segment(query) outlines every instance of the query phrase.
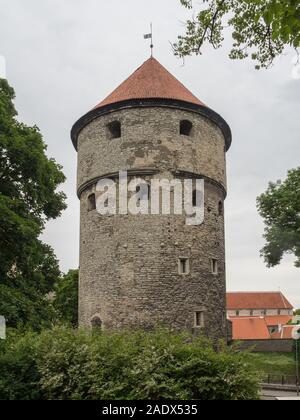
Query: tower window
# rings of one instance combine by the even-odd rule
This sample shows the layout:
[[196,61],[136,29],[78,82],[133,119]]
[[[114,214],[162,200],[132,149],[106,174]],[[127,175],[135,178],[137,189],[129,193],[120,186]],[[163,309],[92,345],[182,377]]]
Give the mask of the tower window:
[[121,123],[118,121],[113,121],[107,125],[108,133],[110,139],[116,139],[121,137]]
[[140,193],[142,192],[141,196],[141,200],[146,201],[151,199],[151,188],[150,184],[141,184],[143,185],[138,185],[136,188],[136,193]]
[[204,311],[198,311],[196,312],[195,313],[195,327],[198,328],[203,328],[205,325]]
[[182,120],[180,123],[180,135],[189,136],[191,136],[193,125],[190,121],[186,120]]
[[197,195],[200,195],[200,207],[201,205],[201,200],[203,197],[203,195],[201,191],[199,190],[194,190],[193,192],[192,199],[192,203],[193,207],[199,207],[198,203],[197,202]]
[[223,216],[224,212],[224,208],[223,203],[222,201],[219,201],[218,208],[218,212],[219,216]]
[[100,316],[96,315],[92,318],[91,322],[92,328],[95,329],[100,329],[102,326],[102,322]]
[[196,207],[197,205],[197,190],[194,190],[193,192],[192,201],[193,207]]
[[217,275],[219,271],[218,268],[218,260],[216,259],[211,259],[211,269],[213,274],[216,275]]
[[88,197],[88,211],[94,211],[96,208],[96,198],[95,194],[90,194]]
[[186,275],[190,273],[190,268],[189,259],[187,258],[180,258],[178,263],[179,267],[179,274],[182,275]]

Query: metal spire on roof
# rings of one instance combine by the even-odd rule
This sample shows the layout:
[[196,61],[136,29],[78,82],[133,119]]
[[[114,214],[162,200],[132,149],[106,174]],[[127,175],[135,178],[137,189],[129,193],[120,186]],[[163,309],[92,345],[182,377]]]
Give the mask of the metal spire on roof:
[[151,46],[150,44],[151,52],[151,59],[153,56],[153,47],[154,49],[153,40],[153,26],[151,22],[150,26],[151,32],[147,34],[144,35],[144,39],[151,39]]

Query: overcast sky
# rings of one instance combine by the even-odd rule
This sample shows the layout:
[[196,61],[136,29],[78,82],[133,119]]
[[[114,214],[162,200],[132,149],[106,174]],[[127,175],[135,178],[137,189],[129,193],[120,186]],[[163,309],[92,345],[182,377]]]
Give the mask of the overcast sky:
[[228,154],[228,197],[226,203],[227,289],[235,291],[276,291],[280,289],[295,306],[300,307],[300,270],[293,267],[294,258],[286,258],[279,268],[267,269],[259,254],[264,242],[262,237],[264,226],[256,210],[256,197],[266,190],[269,181],[285,177],[288,169],[298,167],[300,163],[300,80],[292,77],[292,51],[279,59],[271,70],[257,72],[250,61],[242,62],[231,61],[227,57],[229,42],[220,51],[214,51],[208,48],[203,56],[186,59],[185,65],[173,56],[169,42],[176,40],[176,35],[183,32],[183,21],[188,14],[180,5],[179,0],[84,0],[0,0],[0,54],[5,58],[8,82],[16,89],[16,104],[20,119],[28,124],[36,124],[41,130],[48,147],[48,154],[63,165],[67,180],[63,187],[68,196],[68,208],[60,219],[49,223],[43,239],[53,246],[64,271],[78,266],[79,223],[79,205],[76,193],[76,154],[71,143],[69,133],[73,123],[107,95],[149,57],[149,42],[143,40],[143,34],[149,31],[150,21],[154,26],[155,57],[165,66],[200,99],[223,116],[232,128],[233,144]]

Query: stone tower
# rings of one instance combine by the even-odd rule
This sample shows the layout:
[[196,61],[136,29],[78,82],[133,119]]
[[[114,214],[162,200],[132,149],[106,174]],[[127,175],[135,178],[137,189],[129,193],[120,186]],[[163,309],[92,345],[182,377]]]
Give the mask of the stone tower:
[[[226,293],[225,268],[224,219],[224,201],[226,197],[226,153],[231,143],[231,134],[229,126],[220,116],[201,102],[176,79],[155,58],[150,58],[110,95],[102,102],[76,122],[72,129],[71,137],[78,154],[78,195],[81,204],[80,245],[79,321],[81,326],[101,325],[105,329],[115,329],[134,326],[150,328],[156,325],[167,325],[177,329],[186,329],[192,331],[202,331],[212,337],[226,337],[225,297]],[[149,182],[154,178],[181,179],[200,178],[205,180],[205,222],[199,226],[187,226],[185,215],[130,215],[101,216],[94,207],[97,197],[96,184],[101,178],[118,179],[120,170],[127,171],[129,180],[140,177]]]

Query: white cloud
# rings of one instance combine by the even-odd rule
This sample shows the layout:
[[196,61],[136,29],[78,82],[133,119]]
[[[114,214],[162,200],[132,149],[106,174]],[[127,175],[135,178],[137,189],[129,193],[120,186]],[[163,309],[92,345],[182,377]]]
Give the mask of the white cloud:
[[6,77],[6,61],[4,56],[0,55],[0,78],[5,79]]

